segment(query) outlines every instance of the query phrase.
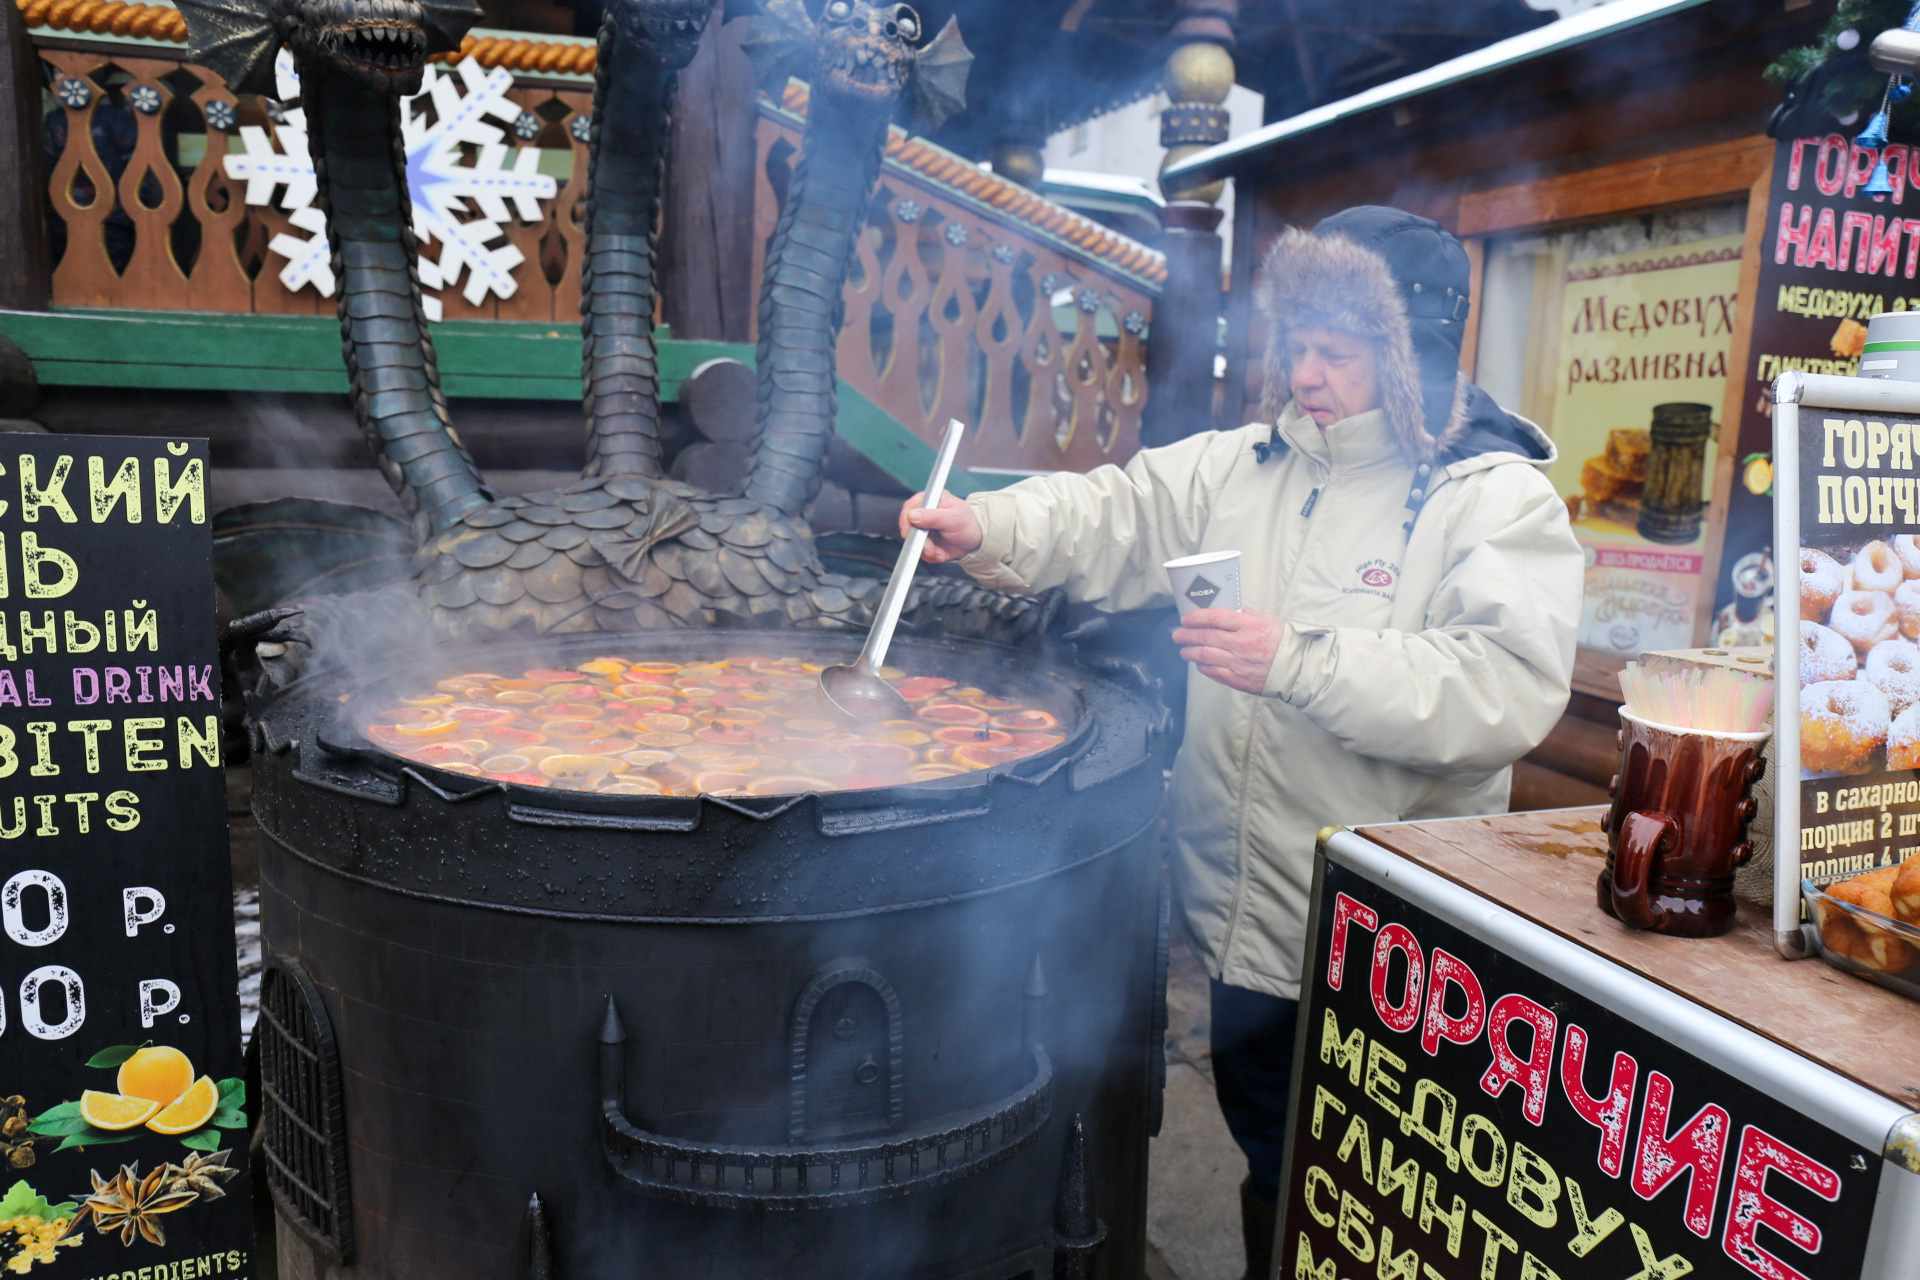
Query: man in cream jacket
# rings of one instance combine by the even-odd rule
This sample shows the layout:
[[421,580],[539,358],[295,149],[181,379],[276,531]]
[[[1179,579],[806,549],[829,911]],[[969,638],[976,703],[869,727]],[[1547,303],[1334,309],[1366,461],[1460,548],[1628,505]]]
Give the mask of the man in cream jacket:
[[1214,1071],[1224,1113],[1251,1166],[1244,1194],[1251,1275],[1267,1275],[1316,833],[1322,827],[1504,811],[1513,761],[1544,739],[1568,702],[1583,563],[1564,505],[1543,474],[1555,456],[1549,439],[1456,374],[1469,277],[1466,253],[1438,224],[1395,210],[1369,206],[1281,236],[1261,271],[1259,300],[1271,330],[1262,423],[1193,437],[1084,474],[1061,473],[902,516],[932,533],[928,560],[955,560],[981,584],[1019,592],[1063,586],[1070,596],[1117,612],[1170,602],[1165,560],[1215,550],[1239,550],[1243,611],[1195,610],[1173,635],[1203,678],[1189,681],[1186,737],[1175,764],[1172,805],[1175,876],[1182,917],[1214,981]]

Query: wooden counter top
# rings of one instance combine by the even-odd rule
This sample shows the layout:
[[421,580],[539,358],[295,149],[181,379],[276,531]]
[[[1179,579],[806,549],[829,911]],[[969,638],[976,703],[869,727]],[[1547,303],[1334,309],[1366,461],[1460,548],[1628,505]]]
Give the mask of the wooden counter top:
[[1606,840],[1597,822],[1605,809],[1593,807],[1364,827],[1358,833],[1399,855],[1887,1097],[1920,1111],[1920,1003],[1833,968],[1816,957],[1793,963],[1779,958],[1772,945],[1770,916],[1761,907],[1742,903],[1737,928],[1716,939],[1684,939],[1631,930],[1599,910],[1594,885],[1605,860]]

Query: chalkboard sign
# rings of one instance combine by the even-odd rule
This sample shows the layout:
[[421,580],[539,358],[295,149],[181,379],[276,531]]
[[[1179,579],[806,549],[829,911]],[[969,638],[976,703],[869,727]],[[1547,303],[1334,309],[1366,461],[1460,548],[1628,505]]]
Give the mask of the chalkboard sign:
[[1596,1277],[1649,1280],[1850,1280],[1861,1272],[1882,1160],[1854,1143],[1333,860],[1322,860],[1302,1003],[1295,1092],[1275,1275],[1295,1280],[1548,1280]]
[[204,441],[8,435],[0,446],[0,1144],[0,1268],[38,1279],[247,1275],[252,1269],[232,907],[219,736],[219,693]]

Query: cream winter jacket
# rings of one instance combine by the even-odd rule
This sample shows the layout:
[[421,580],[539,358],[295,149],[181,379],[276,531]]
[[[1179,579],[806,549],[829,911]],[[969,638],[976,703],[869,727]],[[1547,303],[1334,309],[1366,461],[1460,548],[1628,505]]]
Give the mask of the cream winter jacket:
[[1513,761],[1543,740],[1567,704],[1583,572],[1565,507],[1544,476],[1553,447],[1530,423],[1499,413],[1508,437],[1479,435],[1480,452],[1441,454],[1438,466],[1417,476],[1403,437],[1379,409],[1321,429],[1289,400],[1276,423],[1202,435],[1084,474],[1059,473],[970,498],[985,541],[960,563],[983,585],[1024,592],[1063,586],[1070,596],[1116,611],[1170,603],[1164,560],[1205,551],[1240,550],[1243,607],[1277,615],[1288,623],[1262,697],[1235,691],[1194,673],[1189,682],[1186,737],[1174,767],[1172,807],[1177,893],[1186,924],[1210,973],[1233,985],[1297,999],[1316,833],[1321,827],[1504,811]]

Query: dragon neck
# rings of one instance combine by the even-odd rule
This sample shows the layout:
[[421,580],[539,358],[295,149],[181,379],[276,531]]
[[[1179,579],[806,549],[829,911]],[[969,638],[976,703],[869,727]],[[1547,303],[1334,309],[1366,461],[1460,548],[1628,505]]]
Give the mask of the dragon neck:
[[601,27],[596,64],[582,284],[583,378],[588,437],[586,475],[633,474],[656,477],[663,474],[659,429],[659,393],[654,326],[656,232],[678,73],[643,46],[621,39],[611,14]]
[[460,514],[493,498],[476,466],[451,429],[422,307],[397,97],[373,90],[323,66],[301,68],[320,206],[326,215],[352,401],[377,465],[409,513],[416,540],[423,541],[453,524]]
[[768,251],[759,302],[757,359],[759,436],[745,495],[790,515],[801,515],[820,489],[825,458],[833,434],[837,400],[834,351],[842,312],[841,297],[882,157],[888,114],[816,91],[810,106],[804,146]]

